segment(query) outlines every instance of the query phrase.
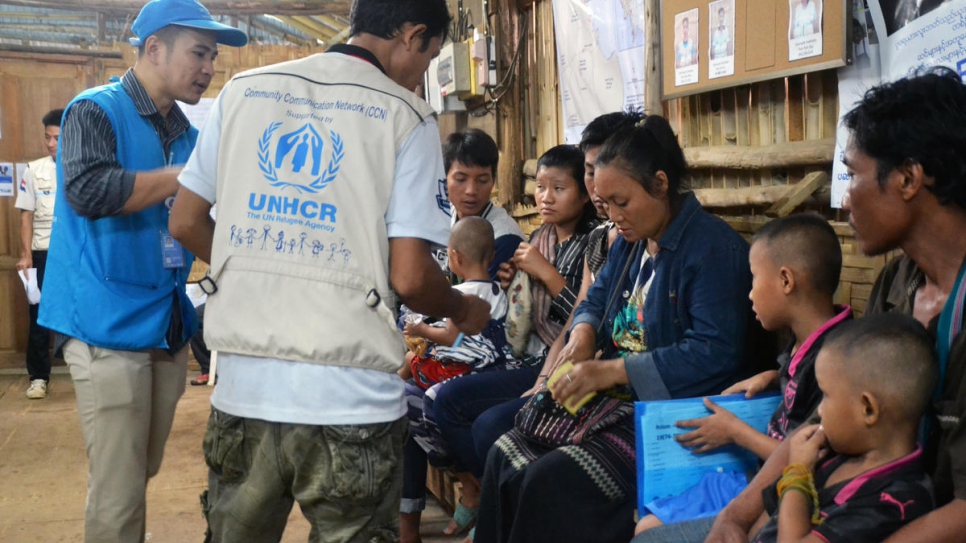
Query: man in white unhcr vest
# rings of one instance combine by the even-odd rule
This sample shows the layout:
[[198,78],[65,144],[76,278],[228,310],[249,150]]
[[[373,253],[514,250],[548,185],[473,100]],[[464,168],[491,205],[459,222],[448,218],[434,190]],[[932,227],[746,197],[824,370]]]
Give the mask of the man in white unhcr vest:
[[[479,333],[489,320],[489,304],[454,291],[431,256],[430,242],[446,244],[449,230],[448,201],[436,196],[444,175],[437,122],[432,109],[412,93],[444,39],[451,19],[444,0],[355,0],[351,15],[351,39],[328,52],[239,74],[228,83],[211,110],[191,159],[179,178],[182,185],[171,214],[170,232],[198,257],[211,262],[204,340],[219,353],[218,377],[203,451],[210,469],[208,494],[203,499],[211,541],[279,541],[294,500],[313,527],[310,541],[393,541],[397,539],[403,441],[406,427],[403,383],[396,374],[406,348],[394,324],[396,296],[417,312],[452,319],[466,334]],[[217,200],[217,225],[207,215]]]

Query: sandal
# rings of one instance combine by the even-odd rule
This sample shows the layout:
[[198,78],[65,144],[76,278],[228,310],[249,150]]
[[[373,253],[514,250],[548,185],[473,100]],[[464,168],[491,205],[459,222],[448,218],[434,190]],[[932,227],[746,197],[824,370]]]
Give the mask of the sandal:
[[[461,502],[458,502],[451,522],[444,531],[444,535],[451,536],[460,535],[474,527],[477,518],[478,508],[470,508],[466,506]],[[451,529],[455,523],[455,529]]]
[[209,378],[209,374],[202,374],[197,378],[190,381],[191,386],[203,386],[208,384]]

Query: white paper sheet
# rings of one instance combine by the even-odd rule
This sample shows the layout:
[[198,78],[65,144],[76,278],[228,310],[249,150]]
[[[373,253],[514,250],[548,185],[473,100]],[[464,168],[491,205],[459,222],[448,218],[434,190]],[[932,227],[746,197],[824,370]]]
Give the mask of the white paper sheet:
[[24,285],[30,306],[40,303],[41,293],[37,280],[37,268],[30,268],[26,270],[18,273]]

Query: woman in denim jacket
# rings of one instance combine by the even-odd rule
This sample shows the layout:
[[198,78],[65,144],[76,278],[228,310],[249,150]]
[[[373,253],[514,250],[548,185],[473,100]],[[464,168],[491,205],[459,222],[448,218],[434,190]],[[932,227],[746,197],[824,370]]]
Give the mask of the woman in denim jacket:
[[[595,164],[595,187],[619,233],[602,271],[575,314],[568,341],[558,360],[575,362],[574,367],[550,388],[558,402],[629,385],[634,397],[645,401],[715,394],[732,383],[744,372],[746,338],[751,312],[748,298],[751,282],[747,242],[727,224],[703,210],[694,195],[681,189],[687,169],[682,150],[666,120],[652,115],[634,127],[616,133],[602,147]],[[598,543],[626,543],[633,535],[636,486],[633,417],[628,416],[578,445],[548,447],[535,443],[515,429],[503,435],[488,455],[476,543],[560,541]],[[645,250],[649,240],[653,256]]]

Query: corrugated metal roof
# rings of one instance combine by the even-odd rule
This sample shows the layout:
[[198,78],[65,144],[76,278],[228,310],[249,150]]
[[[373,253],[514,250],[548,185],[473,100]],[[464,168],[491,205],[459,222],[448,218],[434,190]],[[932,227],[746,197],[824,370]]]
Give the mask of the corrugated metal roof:
[[[0,43],[43,46],[81,46],[98,44],[98,16],[103,17],[104,44],[123,43],[131,36],[130,27],[133,17],[129,14],[105,12],[51,9],[16,5],[0,4]],[[337,34],[349,24],[340,17],[301,17],[303,23],[296,27],[270,15],[264,15],[233,17],[225,15],[216,15],[214,20],[234,26],[246,32],[253,42],[265,44],[300,44],[323,42]]]

